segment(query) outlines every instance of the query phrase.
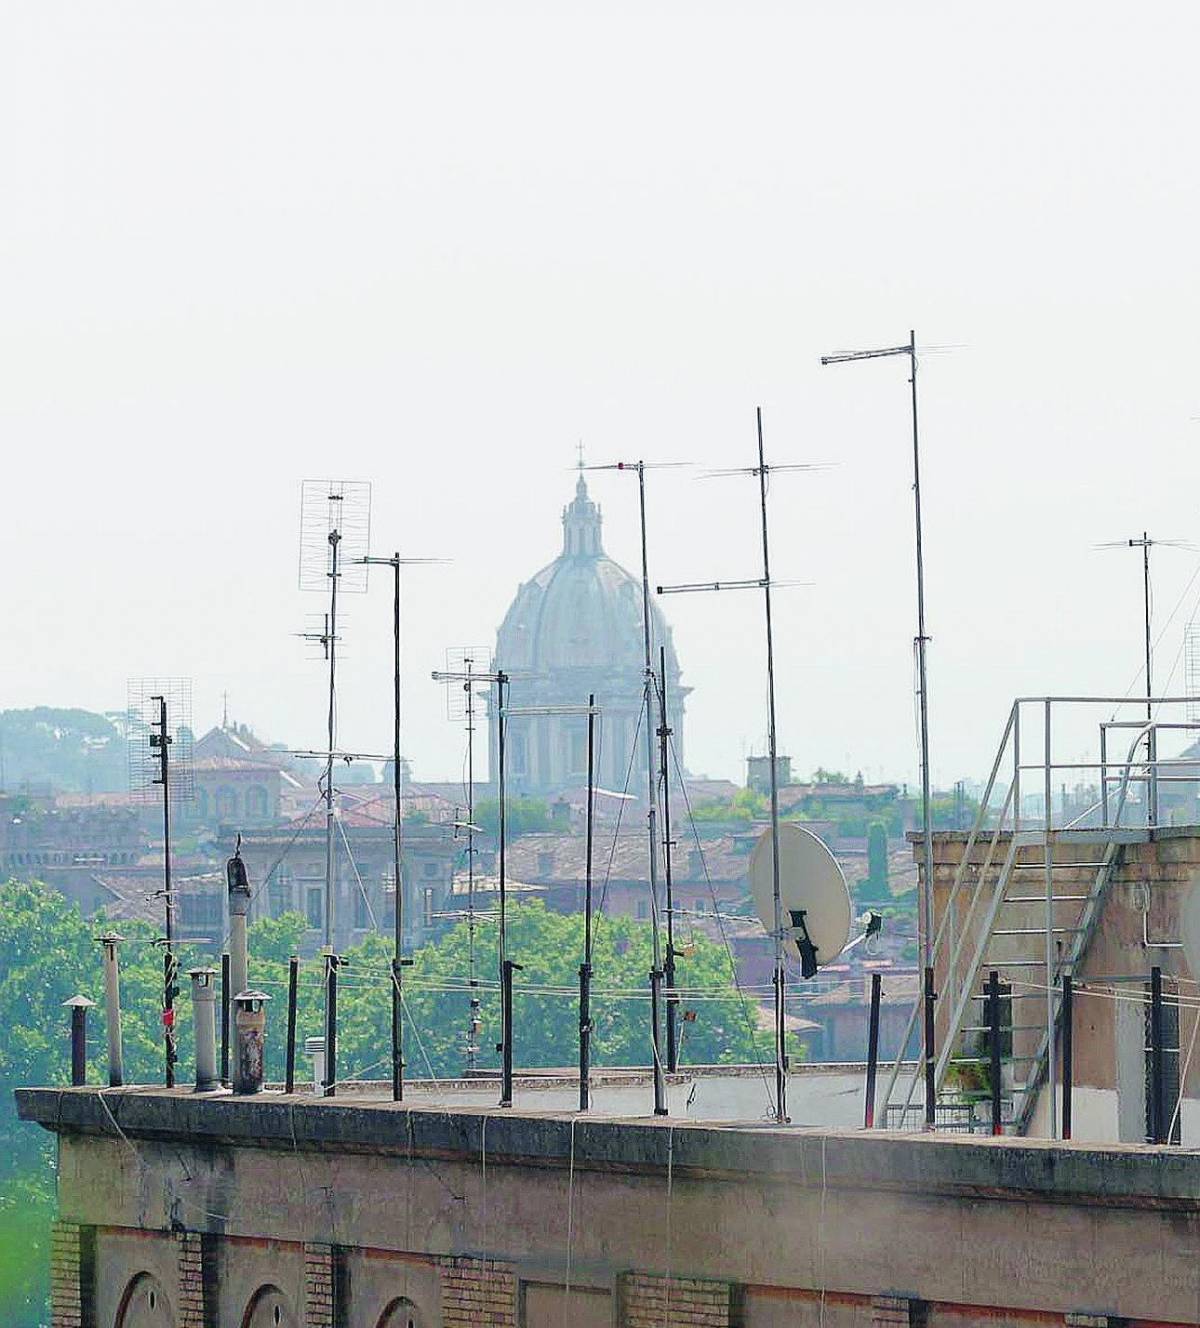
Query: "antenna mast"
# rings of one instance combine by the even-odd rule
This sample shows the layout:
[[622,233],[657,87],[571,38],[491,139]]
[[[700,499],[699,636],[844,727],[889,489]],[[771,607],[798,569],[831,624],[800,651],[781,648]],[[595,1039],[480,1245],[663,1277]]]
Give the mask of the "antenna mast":
[[[489,680],[491,664],[490,651],[484,647],[462,647],[446,650],[446,671],[433,676],[447,684],[447,718],[464,722],[467,737],[466,756],[466,824],[455,828],[455,835],[461,827],[466,834],[468,883],[467,904],[469,1012],[465,1055],[468,1073],[476,1071],[481,1024],[476,965],[475,835],[477,831],[474,814],[474,758],[475,718],[474,689],[476,682]],[[481,672],[475,670],[481,664]]]
[[[174,952],[174,900],[171,867],[171,801],[190,800],[193,794],[192,733],[190,718],[191,682],[183,679],[131,679],[128,688],[128,737],[131,792],[146,801],[153,799],[155,787],[160,787],[163,825],[164,976],[162,1022],[164,1033],[165,1085],[174,1088],[177,1056],[174,1003],[177,992],[177,962]],[[177,748],[174,762],[169,755],[172,745]],[[171,730],[169,719],[174,720],[175,732]]]
[[764,592],[768,690],[768,756],[770,767],[774,968],[774,1030],[776,1073],[776,1121],[787,1124],[786,975],[784,960],[785,933],[780,876],[776,717],[774,678],[773,634],[767,503],[767,476],[774,471],[819,469],[809,465],[766,466],[764,454],[761,407],[756,409],[758,464],[753,467],[712,472],[713,476],[752,475],[759,479],[762,536],[763,574],[759,579],[660,586],[657,593],[690,593],[739,589],[760,589]]
[[329,590],[330,606],[322,633],[305,633],[306,638],[321,643],[328,666],[327,740],[324,783],[326,838],[324,948],[332,953],[335,936],[336,892],[334,878],[334,832],[335,824],[333,766],[336,747],[336,691],[337,607],[339,586],[346,592],[366,592],[367,586],[370,515],[370,483],[358,481],[316,480],[302,483],[300,563],[300,590]]

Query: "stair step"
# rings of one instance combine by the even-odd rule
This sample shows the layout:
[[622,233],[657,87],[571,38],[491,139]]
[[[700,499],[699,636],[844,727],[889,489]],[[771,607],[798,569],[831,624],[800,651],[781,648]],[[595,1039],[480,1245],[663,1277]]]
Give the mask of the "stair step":
[[[1046,903],[1046,894],[1027,896],[1006,896],[1002,904]],[[1079,902],[1087,900],[1090,896],[1085,894],[1077,895],[1051,895],[1051,903]]]
[[1045,957],[1035,958],[1036,959],[1013,960],[985,961],[981,966],[987,969],[998,969],[1016,967],[1045,967]]
[[[1040,936],[1045,934],[1046,928],[1014,929],[1003,929],[995,930],[990,934],[995,937],[1030,936]],[[1085,928],[1075,927],[1055,927],[1051,929],[1053,934],[1081,934]]]
[[[1045,1032],[1045,1023],[1034,1025],[1002,1025],[1000,1030],[1002,1034],[1030,1031],[1035,1032]],[[990,1026],[963,1026],[961,1032],[991,1034]]]
[[[1053,861],[1051,865],[1052,870],[1067,868],[1079,869],[1086,868],[1099,868],[1102,864],[1102,858],[1090,861],[1069,862],[1065,861]],[[1044,860],[1040,862],[1026,862],[1014,864],[1012,871],[1035,870],[1044,871],[1046,865]]]
[[[950,1064],[967,1064],[990,1065],[990,1057],[950,1057]],[[1027,1055],[1023,1056],[1002,1056],[1002,1061],[1007,1064],[1022,1062],[1026,1063],[1040,1061],[1040,1057]]]

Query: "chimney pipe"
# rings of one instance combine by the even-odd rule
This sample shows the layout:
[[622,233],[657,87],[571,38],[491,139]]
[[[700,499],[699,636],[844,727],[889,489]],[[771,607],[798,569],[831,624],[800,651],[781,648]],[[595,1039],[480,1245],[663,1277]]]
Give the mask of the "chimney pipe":
[[236,1052],[234,1072],[233,1093],[241,1095],[255,1094],[262,1090],[264,1075],[264,1055],[266,1003],[270,998],[265,992],[244,989],[234,996],[236,1039]]
[[247,928],[248,912],[251,896],[245,865],[240,854],[241,837],[239,833],[235,853],[226,863],[230,936],[230,984],[233,993],[243,993],[249,990]]
[[119,980],[119,964],[117,946],[125,938],[115,933],[106,933],[99,938],[103,949],[103,964],[109,1071],[109,1086],[116,1087],[123,1085],[123,1058]]
[[222,1086],[217,1069],[215,1033],[215,1007],[216,993],[214,985],[216,970],[210,967],[198,967],[190,970],[188,974],[192,981],[192,991],[195,1046],[195,1089],[197,1093],[211,1092]]
[[77,995],[62,1003],[64,1007],[71,1010],[71,1044],[72,1086],[83,1086],[86,1082],[86,1034],[87,1010],[95,1007],[95,1002],[82,995]]

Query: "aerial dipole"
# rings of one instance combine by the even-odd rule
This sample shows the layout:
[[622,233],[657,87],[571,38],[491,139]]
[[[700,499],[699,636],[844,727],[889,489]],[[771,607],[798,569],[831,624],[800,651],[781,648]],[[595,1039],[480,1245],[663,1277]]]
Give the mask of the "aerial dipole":
[[907,355],[910,364],[911,426],[912,434],[916,580],[918,619],[916,641],[918,665],[920,756],[922,795],[922,832],[924,881],[919,900],[923,966],[926,970],[932,965],[933,889],[933,854],[930,765],[928,723],[927,642],[925,603],[917,371],[918,365],[914,330],[910,330],[909,342],[902,345],[821,356],[822,365]]
[[446,669],[433,676],[447,683],[447,718],[465,723],[466,741],[466,823],[456,823],[455,830],[463,829],[467,842],[467,868],[468,880],[467,903],[469,1015],[465,1054],[467,1070],[472,1073],[477,1067],[478,1041],[481,1025],[476,964],[476,937],[475,836],[479,828],[475,823],[474,743],[476,730],[474,689],[477,683],[491,679],[491,655],[487,647],[459,647],[446,650]]
[[299,585],[302,591],[328,591],[330,607],[321,632],[303,634],[321,644],[328,664],[327,737],[323,794],[325,803],[326,849],[325,853],[324,948],[331,952],[334,944],[336,900],[334,873],[335,814],[333,772],[336,749],[336,699],[337,611],[339,588],[345,592],[367,591],[371,485],[362,481],[312,480],[302,483]]
[[761,406],[756,411],[758,462],[757,466],[709,472],[713,476],[751,475],[759,480],[763,569],[761,577],[745,580],[658,586],[658,594],[689,593],[742,589],[762,589],[764,597],[768,693],[768,755],[770,770],[770,788],[774,965],[774,1032],[776,1075],[776,1119],[780,1124],[788,1122],[787,1103],[786,1004],[785,934],[780,875],[778,782],[777,777],[777,744],[771,588],[773,584],[770,569],[767,495],[769,474],[779,471],[815,470],[821,467],[810,465],[769,466],[765,463]]
[[[644,666],[643,677],[643,706],[646,730],[648,865],[649,888],[651,897],[651,920],[653,967],[650,975],[651,993],[651,1039],[653,1060],[654,1110],[655,1115],[667,1115],[667,1107],[663,1058],[661,1054],[660,1011],[664,973],[660,932],[660,910],[657,875],[657,857],[659,850],[657,827],[657,790],[654,712],[655,682],[648,568],[645,471],[650,468],[672,468],[686,463],[648,463],[640,459],[634,462],[620,462],[597,465],[579,466],[581,470],[613,470],[636,473],[638,481],[639,519],[641,554]],[[673,949],[673,918],[667,911],[668,953]],[[659,681],[665,687],[665,678]]]
[[[393,919],[394,939],[392,966],[392,1084],[394,1102],[403,1100],[403,1007],[402,970],[407,962],[403,957],[403,795],[401,742],[401,566],[437,562],[442,560],[402,558],[397,550],[390,558],[363,556],[356,561],[364,566],[377,565],[392,567],[393,573],[393,788],[394,805],[393,824],[394,883],[395,887]],[[330,749],[332,753],[333,737],[330,733]]]
[[174,902],[171,843],[171,804],[191,799],[194,790],[192,757],[191,682],[187,679],[154,679],[130,680],[128,685],[127,734],[131,793],[136,797],[149,802],[160,787],[163,831],[163,903],[164,907],[162,1024],[164,1033],[165,1086],[174,1088],[177,1051],[174,1002],[178,992],[178,964],[174,951]]

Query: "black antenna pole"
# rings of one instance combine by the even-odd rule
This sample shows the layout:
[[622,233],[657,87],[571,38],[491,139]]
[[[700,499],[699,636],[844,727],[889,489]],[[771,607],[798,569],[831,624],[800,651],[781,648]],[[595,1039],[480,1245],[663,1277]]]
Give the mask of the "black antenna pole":
[[163,796],[165,942],[164,955],[164,993],[163,1016],[165,1061],[165,1083],[168,1088],[175,1087],[175,1068],[177,1057],[174,1023],[174,998],[176,994],[176,963],[173,951],[173,900],[171,870],[171,846],[169,774],[169,749],[172,739],[168,731],[166,699],[164,694],[150,698],[158,703],[157,732],[152,732],[149,739],[151,748],[156,750],[160,769],[159,778],[154,781],[162,786]]
[[654,770],[654,736],[652,724],[652,695],[654,683],[648,577],[644,472],[644,462],[638,461],[636,465],[638,478],[643,590],[644,674],[643,701],[646,725],[648,800],[648,831],[649,843],[648,870],[651,901],[651,921],[653,956],[653,968],[651,974],[651,1038],[653,1061],[654,1115],[667,1115],[665,1085],[660,1045],[659,996],[663,975],[659,926],[659,907],[657,885],[656,781]]
[[465,682],[467,727],[467,791],[468,917],[469,982],[470,994],[468,1032],[466,1055],[468,1070],[475,1070],[478,1045],[477,1039],[481,1025],[479,1016],[480,1004],[476,972],[475,867],[474,776],[473,772],[474,732],[473,683],[471,679],[473,660],[468,657],[465,662],[467,677]]
[[668,772],[668,741],[672,732],[667,723],[666,669],[665,646],[660,646],[659,695],[660,723],[658,733],[660,744],[660,773],[663,823],[663,839],[667,933],[666,953],[664,971],[666,987],[666,1013],[667,1073],[676,1073],[678,1066],[677,1026],[678,998],[675,992],[675,965],[673,884]]
[[775,992],[775,1047],[776,1055],[777,1119],[781,1124],[787,1121],[787,1071],[785,1010],[786,980],[779,852],[780,847],[777,764],[777,743],[771,593],[767,504],[767,469],[764,457],[762,410],[759,406],[756,411],[763,554],[763,582],[767,651],[771,833],[772,837],[772,884],[775,938],[774,988]]
[[394,575],[393,621],[394,647],[394,739],[393,743],[394,841],[394,941],[392,1007],[392,1065],[393,1101],[403,1100],[403,1079],[402,974],[403,956],[402,795],[401,743],[401,555],[396,551],[392,560]]
[[592,973],[593,854],[594,772],[595,695],[590,694],[587,727],[587,781],[584,938],[584,959],[579,971],[580,982],[579,1035],[580,1069],[580,1087],[579,1110],[586,1111],[590,1104],[590,984]]
[[[496,678],[498,718],[497,731],[498,852],[498,894],[499,900],[498,953],[501,984],[511,983],[511,972],[507,966],[506,905],[506,800],[505,777],[506,706],[505,687],[508,680],[505,672],[497,670]],[[511,1106],[511,1067],[512,1045],[511,1010],[511,985],[507,998],[502,999],[501,1020],[501,1051],[505,1072],[500,1106]]]
[[336,615],[337,593],[339,575],[338,550],[341,537],[336,527],[329,531],[328,540],[331,550],[331,569],[329,574],[331,590],[330,611],[326,636],[329,670],[328,720],[327,724],[328,742],[325,777],[326,827],[326,873],[324,942],[327,949],[332,950],[334,933],[334,822],[333,769],[335,742]]

